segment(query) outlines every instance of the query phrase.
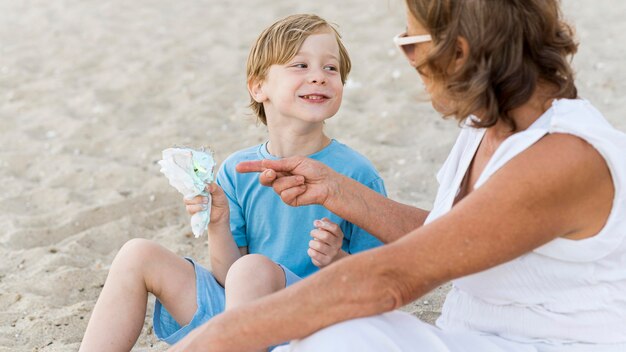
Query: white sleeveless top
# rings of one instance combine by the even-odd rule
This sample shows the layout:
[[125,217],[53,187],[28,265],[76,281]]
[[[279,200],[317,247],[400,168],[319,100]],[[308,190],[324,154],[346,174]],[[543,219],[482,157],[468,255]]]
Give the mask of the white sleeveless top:
[[[518,258],[490,269],[453,281],[453,287],[447,297],[437,325],[447,331],[470,331],[497,335],[510,340],[541,345],[556,346],[557,350],[626,351],[626,226],[626,135],[614,129],[590,103],[584,100],[559,100],[528,129],[515,134],[502,143],[486,166],[474,187],[478,188],[503,165],[548,133],[567,133],[580,137],[596,148],[606,161],[613,179],[615,195],[611,212],[603,229],[595,236],[580,240],[556,239]],[[432,221],[450,210],[462,180],[486,130],[464,126],[448,158],[437,175],[440,186],[433,209],[425,223]]]

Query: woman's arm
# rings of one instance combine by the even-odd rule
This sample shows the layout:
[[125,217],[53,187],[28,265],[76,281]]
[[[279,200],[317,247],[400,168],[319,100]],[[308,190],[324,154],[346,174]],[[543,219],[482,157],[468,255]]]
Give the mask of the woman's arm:
[[447,214],[388,245],[348,257],[296,284],[252,303],[229,311],[214,318],[173,347],[170,351],[242,351],[259,348],[291,339],[304,337],[322,328],[344,320],[381,313],[402,306],[449,280],[481,271],[515,258],[559,236],[587,237],[596,233],[602,228],[609,214],[613,197],[613,186],[608,168],[600,155],[590,146],[576,137],[563,135],[552,135],[544,138],[515,158],[497,172],[481,187],[462,200]]
[[349,221],[376,237],[384,243],[392,242],[423,225],[430,211],[428,211],[392,200],[374,191],[355,180],[338,174],[331,190],[332,194],[324,204],[325,207],[340,217]]
[[394,201],[374,191],[361,183],[336,172],[322,163],[303,157],[292,157],[279,160],[263,160],[244,162],[237,165],[237,172],[261,172],[259,179],[262,184],[272,187],[285,203],[294,206],[314,204],[320,204],[340,217],[352,223],[386,243],[392,242],[422,225],[428,215],[427,211]]

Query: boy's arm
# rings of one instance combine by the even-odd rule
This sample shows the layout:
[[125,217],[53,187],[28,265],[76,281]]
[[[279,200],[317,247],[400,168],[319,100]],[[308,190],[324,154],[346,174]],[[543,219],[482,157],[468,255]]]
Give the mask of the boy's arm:
[[[215,278],[223,288],[225,284],[226,275],[231,265],[243,255],[242,251],[236,244],[232,236],[230,229],[230,225],[228,221],[224,223],[215,223],[211,222],[208,227],[208,248],[211,266],[211,270]],[[247,253],[247,247],[241,247],[246,249]]]
[[247,243],[240,243],[235,238],[235,234],[245,238],[245,234],[240,233],[245,227],[245,220],[240,206],[235,195],[236,191],[236,181],[233,176],[234,170],[230,171],[227,160],[220,168],[217,175],[215,184],[211,184],[207,190],[211,193],[212,197],[211,220],[208,227],[208,247],[212,273],[218,282],[223,286],[225,285],[226,274],[234,262],[244,255],[248,254],[248,250]]
[[[222,188],[213,182],[212,184],[207,185],[206,189],[212,196],[210,221],[208,227],[208,247],[212,273],[218,282],[223,286],[225,282],[226,275],[230,267],[235,261],[241,257],[244,250],[240,250],[234,240],[230,227],[230,213],[228,200]],[[186,202],[188,212],[192,214],[202,208],[206,209],[208,199],[204,197],[197,197],[192,200]],[[199,200],[202,204],[196,204]],[[246,253],[248,248],[244,247]]]

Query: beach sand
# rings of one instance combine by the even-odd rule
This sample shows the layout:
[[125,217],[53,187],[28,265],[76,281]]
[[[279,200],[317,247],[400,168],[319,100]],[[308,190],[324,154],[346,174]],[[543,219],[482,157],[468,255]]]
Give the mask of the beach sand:
[[[219,162],[234,151],[265,140],[265,127],[257,125],[246,107],[245,62],[250,45],[263,28],[278,18],[293,13],[314,12],[338,24],[355,67],[346,86],[342,110],[326,124],[329,135],[349,145],[370,158],[384,177],[390,198],[429,209],[437,187],[434,176],[459,132],[456,122],[443,120],[431,109],[418,78],[393,45],[391,38],[405,27],[402,1],[334,1],[296,2],[288,0],[212,1],[181,2],[158,0],[115,1],[40,0],[0,0],[0,259],[0,351],[76,351],[116,251],[130,238],[150,238],[180,254],[191,256],[208,265],[206,238],[194,239],[180,196],[159,171],[160,151],[174,145],[211,146]],[[571,0],[564,2],[565,17],[573,21],[582,44],[575,60],[580,94],[591,101],[615,125],[626,131],[624,113],[626,24],[621,17],[626,11],[626,3],[618,0],[595,1]],[[431,323],[437,317],[448,286],[439,289],[404,308]],[[157,341],[151,329],[151,303],[144,329],[134,351],[165,350],[166,345]]]

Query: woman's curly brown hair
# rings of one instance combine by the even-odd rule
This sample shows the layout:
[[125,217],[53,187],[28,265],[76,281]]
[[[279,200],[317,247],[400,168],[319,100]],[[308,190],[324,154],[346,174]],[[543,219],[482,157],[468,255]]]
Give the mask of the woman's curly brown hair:
[[[562,20],[558,0],[406,0],[409,11],[431,34],[434,46],[432,51],[417,67],[420,72],[426,72],[433,81],[442,83],[447,97],[455,102],[455,108],[446,116],[454,116],[461,122],[473,113],[480,112],[480,119],[471,119],[474,127],[491,127],[500,119],[516,131],[515,123],[509,115],[510,111],[528,101],[535,90],[537,82],[547,82],[556,88],[551,98],[576,98],[578,94],[569,58],[578,51],[572,28]],[[463,67],[450,74],[448,69],[457,56],[457,37],[463,37],[469,43],[469,56]]]

